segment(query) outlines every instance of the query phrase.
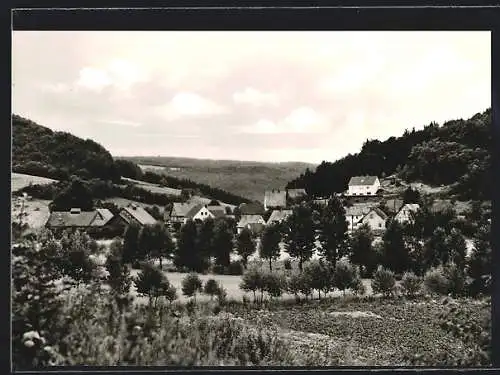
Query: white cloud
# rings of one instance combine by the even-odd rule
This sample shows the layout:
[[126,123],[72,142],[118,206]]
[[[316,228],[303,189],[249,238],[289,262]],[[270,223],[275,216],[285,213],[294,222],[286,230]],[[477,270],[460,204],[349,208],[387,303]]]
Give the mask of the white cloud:
[[99,69],[91,67],[86,67],[79,71],[79,77],[75,85],[81,86],[87,89],[96,91],[100,91],[104,88],[108,86],[112,83],[111,79],[106,71]]
[[243,132],[258,134],[287,134],[301,134],[324,133],[328,131],[328,119],[324,116],[318,113],[312,108],[303,106],[295,109],[290,112],[290,114],[277,123],[267,119],[261,119],[251,126],[245,126],[241,128]]
[[237,104],[247,104],[259,107],[268,105],[275,106],[279,104],[278,96],[274,93],[269,92],[269,93],[259,91],[259,90],[250,87],[246,87],[243,91],[238,91],[233,94],[233,101]]
[[174,96],[170,102],[163,106],[157,107],[157,113],[168,120],[175,120],[184,117],[197,117],[211,115],[217,115],[225,113],[228,111],[226,108],[193,92],[180,92]]
[[142,126],[142,124],[138,122],[134,122],[125,120],[119,120],[121,119],[115,120],[108,120],[104,119],[106,120],[100,120],[101,123],[115,125],[120,125],[132,127],[138,127]]

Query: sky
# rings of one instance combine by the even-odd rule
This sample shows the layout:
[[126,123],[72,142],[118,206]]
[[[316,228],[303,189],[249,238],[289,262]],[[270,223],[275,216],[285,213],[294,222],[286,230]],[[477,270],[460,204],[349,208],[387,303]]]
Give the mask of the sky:
[[83,138],[91,138],[109,150],[113,156],[175,156],[199,158],[264,161],[299,161],[315,163],[334,160],[359,151],[364,141],[399,136],[407,129],[419,129],[430,123],[470,117],[491,106],[491,45],[489,32],[396,32],[298,31],[294,32],[220,31],[209,32],[179,31],[106,32],[100,31],[14,31],[12,38],[12,112],[55,130],[66,131]]

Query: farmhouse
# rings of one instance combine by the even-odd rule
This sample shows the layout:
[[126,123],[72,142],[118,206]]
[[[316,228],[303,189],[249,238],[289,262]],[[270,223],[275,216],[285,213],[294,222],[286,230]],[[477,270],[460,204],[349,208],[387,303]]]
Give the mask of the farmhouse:
[[377,176],[356,176],[351,178],[348,184],[348,196],[375,196],[381,185],[379,180]]
[[110,224],[120,226],[125,226],[134,223],[140,226],[152,225],[158,222],[144,209],[140,206],[136,204],[131,204],[122,208],[118,215],[114,217]]
[[407,223],[413,221],[413,213],[417,212],[420,208],[421,207],[417,204],[405,204],[401,209],[396,215],[393,220],[395,220],[402,224]]
[[286,190],[277,190],[273,189],[273,190],[265,192],[264,202],[264,206],[265,210],[271,209],[275,209],[286,208]]
[[388,217],[381,209],[377,208],[373,208],[363,217],[359,223],[359,225],[367,224],[370,228],[375,234],[379,234],[386,230],[386,224]]
[[177,223],[184,224],[187,222],[188,218],[187,219],[187,214],[193,206],[192,204],[184,203],[174,202],[171,210],[168,214],[166,213],[165,221],[169,221],[174,224]]
[[51,213],[46,223],[46,228],[57,229],[87,229],[91,227],[103,227],[108,224],[109,224],[113,217],[113,214],[107,209],[99,209],[91,211],[83,211],[79,208],[73,208],[69,211],[55,211]]
[[271,214],[267,222],[267,225],[272,224],[280,223],[284,221],[292,214],[292,210],[274,210]]
[[209,218],[215,219],[216,218],[225,216],[225,208],[222,206],[210,206],[201,204],[197,204],[192,206],[190,210],[187,212],[186,217],[188,220],[199,221],[199,220],[203,221]]
[[263,229],[265,227],[266,223],[262,216],[260,215],[242,215],[240,220],[237,225],[237,229],[238,235],[245,228],[249,229],[252,233],[256,234],[260,233]]

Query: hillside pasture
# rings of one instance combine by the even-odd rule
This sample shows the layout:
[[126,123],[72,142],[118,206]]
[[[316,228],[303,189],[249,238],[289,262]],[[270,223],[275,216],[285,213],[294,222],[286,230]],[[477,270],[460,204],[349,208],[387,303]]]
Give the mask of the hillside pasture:
[[181,190],[179,189],[175,189],[154,184],[142,181],[132,179],[128,178],[122,177],[122,179],[135,184],[139,187],[147,190],[153,193],[169,195],[174,196],[181,196]]
[[42,177],[25,174],[23,174],[12,172],[11,175],[11,191],[14,192],[19,190],[27,186],[32,185],[43,185],[58,181],[53,179]]

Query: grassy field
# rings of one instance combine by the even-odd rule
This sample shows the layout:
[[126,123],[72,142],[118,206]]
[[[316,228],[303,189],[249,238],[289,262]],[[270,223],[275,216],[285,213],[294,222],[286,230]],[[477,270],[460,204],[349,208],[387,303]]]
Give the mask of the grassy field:
[[28,224],[30,228],[39,228],[44,226],[48,219],[50,214],[49,209],[49,205],[50,201],[33,199],[34,200],[26,200],[24,204],[24,208],[23,210],[21,200],[17,197],[12,197],[11,208],[12,221],[19,220],[19,216],[22,208],[24,213],[22,220]]
[[162,157],[123,157],[139,164],[143,170],[151,170],[157,173],[163,173],[174,177],[185,178],[219,188],[250,199],[263,201],[265,190],[283,188],[288,182],[297,177],[308,168],[314,171],[315,165],[304,163],[267,163],[240,161],[214,160]]
[[24,174],[16,173],[12,172],[11,175],[11,191],[14,192],[23,188],[31,184],[36,184],[40,185],[47,184],[57,181],[52,179],[41,177]]
[[135,183],[136,185],[153,193],[170,195],[175,196],[179,196],[181,195],[181,191],[180,189],[176,189],[165,187],[158,185],[142,181],[140,181],[128,178],[122,177],[124,180]]

